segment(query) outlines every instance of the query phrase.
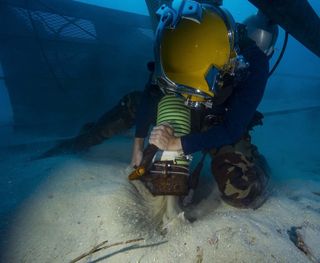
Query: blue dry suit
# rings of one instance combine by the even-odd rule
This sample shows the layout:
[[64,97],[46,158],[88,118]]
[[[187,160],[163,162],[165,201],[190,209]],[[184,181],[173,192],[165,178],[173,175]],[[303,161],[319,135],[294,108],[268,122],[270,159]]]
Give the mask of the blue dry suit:
[[[202,110],[202,115],[216,114],[223,115],[223,121],[205,131],[201,131],[193,127],[192,132],[189,134],[181,137],[181,141],[184,154],[190,154],[202,150],[209,150],[213,148],[219,148],[224,145],[228,145],[236,143],[246,132],[249,125],[263,96],[268,77],[269,69],[268,57],[255,45],[251,45],[240,51],[250,65],[248,69],[248,75],[244,80],[237,82],[228,98],[221,105],[215,105],[211,108],[206,108]],[[160,92],[158,86],[149,85],[144,92],[141,104],[137,114],[136,123],[136,131],[135,136],[139,138],[145,138],[148,134],[150,125],[155,123],[157,112],[157,105],[161,98]],[[193,118],[190,123],[194,124]]]

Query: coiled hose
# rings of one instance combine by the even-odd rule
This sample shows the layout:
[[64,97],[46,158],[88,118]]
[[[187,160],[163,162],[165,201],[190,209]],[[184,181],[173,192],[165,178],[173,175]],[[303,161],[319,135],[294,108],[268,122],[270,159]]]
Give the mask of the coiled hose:
[[179,97],[172,95],[167,95],[162,98],[158,105],[157,121],[157,125],[168,123],[174,130],[174,136],[182,136],[190,133],[191,122],[190,117],[190,110],[184,103],[184,98]]
[[[162,98],[158,105],[157,121],[157,125],[165,124],[169,124],[174,130],[174,135],[178,137],[185,135],[190,133],[191,127],[191,115],[190,108],[187,107],[184,102],[184,98],[173,95],[167,95]],[[172,158],[167,156],[171,155],[174,162],[179,165],[183,165],[188,166],[189,164],[189,160],[187,160],[186,156],[177,153],[172,155],[172,152],[168,152],[164,151],[162,154],[162,159],[165,158],[167,160]]]

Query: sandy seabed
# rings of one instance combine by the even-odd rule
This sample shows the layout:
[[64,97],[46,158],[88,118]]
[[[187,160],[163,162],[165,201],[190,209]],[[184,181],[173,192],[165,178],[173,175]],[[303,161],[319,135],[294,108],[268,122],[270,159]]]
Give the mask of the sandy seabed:
[[[26,262],[34,263],[69,262],[98,244],[107,240],[109,245],[119,242],[138,239],[142,240],[103,249],[86,257],[78,262],[229,262],[320,262],[320,181],[314,177],[276,182],[273,178],[270,184],[270,195],[264,205],[257,210],[233,208],[223,203],[212,180],[207,180],[211,184],[206,194],[201,193],[201,187],[196,194],[197,202],[168,221],[164,232],[162,222],[166,205],[164,199],[154,198],[149,194],[138,191],[139,186],[131,184],[127,179],[128,165],[131,148],[131,140],[120,136],[93,148],[85,154],[59,156],[42,160],[26,161],[22,165],[15,167],[15,174],[37,174],[44,178],[34,192],[30,193],[20,206],[10,222],[10,230],[7,235],[7,245],[3,252],[3,262]],[[305,245],[309,250],[307,255],[292,242],[292,229],[297,229]],[[34,151],[25,148],[23,158],[34,155]],[[210,172],[205,169],[203,177],[210,178]]]

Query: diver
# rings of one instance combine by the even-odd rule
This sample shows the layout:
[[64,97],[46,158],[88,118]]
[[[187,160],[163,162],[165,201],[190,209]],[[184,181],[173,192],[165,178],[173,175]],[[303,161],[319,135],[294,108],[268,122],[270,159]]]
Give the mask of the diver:
[[[147,91],[144,94],[138,113],[131,165],[138,169],[128,177],[132,180],[139,178],[154,195],[168,194],[185,195],[187,190],[178,186],[186,180],[178,179],[177,175],[188,169],[187,161],[190,155],[198,151],[209,153],[212,159],[212,173],[220,191],[222,199],[232,206],[244,208],[257,208],[262,204],[269,176],[268,165],[256,146],[252,144],[249,132],[255,125],[262,124],[263,115],[256,110],[263,96],[269,73],[269,55],[275,43],[275,37],[268,44],[268,54],[260,49],[254,41],[248,37],[245,26],[234,22],[232,15],[218,5],[201,4],[194,1],[182,1],[176,0],[170,5],[162,5],[157,13],[160,17],[155,39],[155,71],[153,75],[153,82],[163,94],[158,100]],[[148,149],[144,149],[144,143],[152,123],[157,123],[150,133]],[[180,127],[187,127],[190,131],[176,133]],[[172,115],[171,120],[163,121],[165,115]],[[183,124],[177,122],[186,115]],[[184,112],[176,116],[180,108]],[[174,109],[173,102],[178,105]],[[180,164],[176,160],[180,157]],[[172,158],[171,153],[176,153]],[[183,106],[189,109],[189,113]],[[184,161],[181,165],[181,157]]]
[[[172,120],[156,126],[151,133],[149,143],[155,147],[150,150],[152,158],[155,151],[162,150],[162,155],[141,179],[153,194],[158,195],[166,194],[185,195],[196,187],[197,178],[189,177],[188,190],[185,186],[190,153],[201,151],[212,156],[212,172],[224,200],[230,204],[239,207],[258,207],[261,203],[262,198],[268,179],[268,167],[263,157],[252,143],[249,132],[254,125],[261,124],[262,115],[255,110],[262,98],[268,77],[269,70],[268,59],[272,53],[276,37],[262,38],[255,34],[255,41],[248,38],[245,26],[234,23],[232,16],[218,5],[200,4],[194,1],[174,1],[172,6],[162,6],[159,10],[160,21],[156,36],[155,51],[155,63],[147,63],[152,77],[148,82],[144,92],[133,92],[125,96],[119,103],[96,122],[85,125],[77,136],[63,141],[40,156],[42,158],[64,153],[74,153],[85,151],[107,139],[136,125],[136,130],[131,165],[139,167],[145,158],[143,152],[145,138],[147,137],[150,125],[157,123],[157,108],[168,103],[162,99],[174,100],[178,108],[183,109],[179,118],[183,115],[190,115],[190,123],[185,122],[186,129],[177,133]],[[163,155],[172,159],[172,152],[179,153],[173,158],[175,163],[163,159]],[[257,22],[250,19],[250,29],[257,27]],[[265,25],[260,25],[259,29],[263,36],[269,35],[263,32]],[[166,170],[171,172],[171,176],[162,176]],[[141,104],[137,114],[137,106]]]

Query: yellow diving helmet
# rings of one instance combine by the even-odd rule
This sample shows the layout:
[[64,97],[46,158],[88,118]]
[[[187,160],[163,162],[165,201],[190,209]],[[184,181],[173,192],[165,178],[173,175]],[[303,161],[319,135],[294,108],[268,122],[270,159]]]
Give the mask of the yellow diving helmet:
[[214,97],[217,86],[222,86],[222,77],[225,72],[231,72],[235,70],[236,46],[235,23],[231,15],[225,10],[216,5],[208,5],[189,0],[174,0],[170,6],[165,5],[161,6],[157,13],[160,19],[156,33],[155,50],[155,72],[154,79],[161,89],[165,92],[173,92],[183,95],[187,100],[191,106],[209,101]]

